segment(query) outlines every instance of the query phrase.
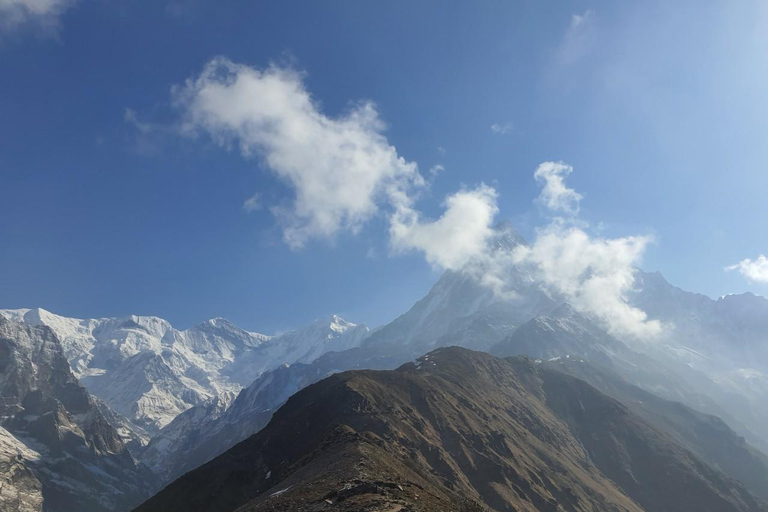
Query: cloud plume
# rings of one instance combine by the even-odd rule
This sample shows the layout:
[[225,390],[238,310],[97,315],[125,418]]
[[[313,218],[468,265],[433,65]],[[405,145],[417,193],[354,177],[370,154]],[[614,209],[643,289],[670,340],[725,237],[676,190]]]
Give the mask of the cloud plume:
[[[639,235],[614,239],[589,236],[586,223],[577,219],[582,196],[564,183],[574,168],[562,162],[543,162],[532,175],[542,188],[536,202],[551,212],[550,224],[538,230],[533,243],[505,249],[494,246],[500,235],[494,228],[498,211],[498,191],[487,185],[467,187],[445,197],[443,213],[436,219],[429,219],[415,206],[420,192],[429,186],[415,164],[402,158],[384,135],[384,125],[373,102],[354,103],[346,113],[333,117],[323,113],[304,86],[302,75],[293,69],[272,66],[262,70],[218,58],[208,63],[200,75],[173,89],[173,98],[182,115],[181,132],[191,135],[207,134],[220,146],[238,149],[245,158],[259,158],[263,166],[288,185],[294,196],[290,204],[271,207],[283,229],[284,241],[296,250],[312,239],[331,239],[340,232],[355,233],[376,214],[388,219],[389,244],[393,253],[420,252],[434,268],[465,272],[496,292],[501,301],[515,296],[520,272],[532,277],[539,285],[570,302],[576,308],[595,317],[616,334],[648,338],[659,332],[660,324],[648,320],[645,313],[628,305],[626,295],[633,289],[635,269],[650,239]],[[262,206],[256,195],[243,205],[248,212]]]

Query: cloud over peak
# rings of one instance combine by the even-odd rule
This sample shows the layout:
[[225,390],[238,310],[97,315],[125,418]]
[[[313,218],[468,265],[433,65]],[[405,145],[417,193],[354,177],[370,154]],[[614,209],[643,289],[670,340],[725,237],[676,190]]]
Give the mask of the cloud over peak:
[[[426,218],[416,205],[419,194],[428,187],[441,167],[434,167],[427,181],[414,163],[402,158],[384,135],[384,125],[373,102],[354,102],[346,113],[336,116],[324,114],[305,87],[302,74],[293,69],[274,66],[258,69],[218,57],[207,64],[199,75],[172,89],[173,100],[181,114],[181,132],[193,136],[205,134],[224,148],[237,148],[245,158],[258,158],[263,166],[290,187],[293,201],[270,208],[282,227],[284,241],[296,250],[312,239],[331,239],[341,232],[355,233],[375,214],[387,218],[389,243],[392,253],[420,252],[432,267],[466,273],[494,291],[501,301],[515,297],[518,272],[534,278],[538,285],[569,301],[574,307],[597,318],[615,334],[648,338],[660,332],[660,324],[648,320],[645,313],[628,305],[626,296],[633,288],[635,270],[650,239],[646,237],[596,238],[588,234],[586,223],[577,219],[582,195],[564,184],[574,168],[562,162],[543,162],[532,175],[542,188],[536,201],[555,215],[546,227],[539,229],[532,244],[507,250],[492,247],[500,234],[494,229],[498,196],[496,189],[485,184],[462,189],[445,197],[443,213],[436,220]],[[263,206],[257,194],[245,202],[244,209],[251,212]]]
[[515,262],[529,267],[536,278],[553,291],[567,299],[577,310],[595,315],[615,335],[646,339],[655,337],[662,331],[658,321],[649,321],[645,312],[628,304],[627,295],[633,288],[635,280],[635,269],[651,239],[645,236],[633,236],[610,239],[592,237],[582,229],[556,221],[538,232],[535,242],[529,246],[519,246],[514,253]]

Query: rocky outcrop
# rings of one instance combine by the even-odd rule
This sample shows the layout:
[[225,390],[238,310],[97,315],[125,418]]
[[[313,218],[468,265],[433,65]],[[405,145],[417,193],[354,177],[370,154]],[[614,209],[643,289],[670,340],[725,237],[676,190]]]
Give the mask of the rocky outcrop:
[[59,341],[49,328],[19,324],[0,317],[0,413],[2,428],[0,432],[0,473],[4,482],[0,494],[0,509],[18,511],[73,512],[116,512],[127,510],[150,494],[156,487],[149,471],[134,460],[115,431],[71,372]]

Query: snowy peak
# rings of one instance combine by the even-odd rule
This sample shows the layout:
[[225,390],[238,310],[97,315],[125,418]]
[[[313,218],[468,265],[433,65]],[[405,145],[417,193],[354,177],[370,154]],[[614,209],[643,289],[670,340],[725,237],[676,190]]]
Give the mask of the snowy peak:
[[329,317],[318,319],[307,327],[291,331],[275,338],[275,344],[293,344],[300,350],[306,350],[306,354],[299,357],[298,362],[310,362],[323,353],[330,350],[337,351],[355,347],[371,332],[366,325],[349,322],[334,314]]
[[496,238],[493,242],[493,246],[498,249],[505,250],[511,250],[520,245],[525,246],[529,245],[527,241],[514,227],[510,221],[501,221],[493,227],[496,234]]
[[341,334],[345,332],[350,328],[358,327],[356,326],[358,325],[348,322],[337,315],[332,315],[329,325],[330,330],[336,333]]
[[310,363],[325,353],[332,351],[338,352],[359,346],[370,334],[369,328],[363,324],[356,324],[349,322],[334,314],[317,320],[306,326],[274,336],[234,362],[228,374],[234,380],[247,386],[264,372],[284,364]]
[[297,329],[276,337],[277,340],[299,336],[304,337],[308,340],[313,339],[318,342],[325,339],[331,340],[357,331],[362,332],[367,332],[370,330],[363,324],[359,325],[345,320],[335,314],[316,320],[304,328]]

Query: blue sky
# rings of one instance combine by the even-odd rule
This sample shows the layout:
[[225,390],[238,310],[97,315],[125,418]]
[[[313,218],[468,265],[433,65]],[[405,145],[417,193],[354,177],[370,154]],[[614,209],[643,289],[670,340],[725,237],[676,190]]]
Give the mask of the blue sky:
[[[579,220],[594,237],[651,236],[641,267],[660,271],[675,285],[715,297],[729,292],[768,292],[760,273],[726,272],[723,268],[768,252],[768,144],[768,10],[763,2],[572,2],[538,1],[476,2],[448,6],[443,2],[252,2],[83,0],[58,3],[43,17],[23,10],[24,0],[0,5],[0,184],[0,307],[43,307],[61,314],[84,317],[154,313],[182,327],[221,315],[247,328],[269,332],[291,328],[331,312],[374,326],[395,317],[424,295],[444,267],[419,241],[393,251],[388,202],[360,222],[290,248],[273,206],[290,207],[296,189],[272,168],[257,147],[244,157],[242,134],[223,134],[198,119],[191,133],[182,129],[195,103],[178,104],[187,80],[196,80],[215,56],[253,70],[292,70],[322,117],[344,120],[360,101],[370,101],[387,128],[379,134],[429,181],[412,199],[420,219],[440,218],[447,196],[486,184],[498,193],[496,219],[510,219],[529,239],[551,219],[537,198],[541,189],[533,174],[541,162],[562,161],[574,167],[567,184],[581,195]],[[261,207],[250,212],[242,205],[256,193]],[[429,170],[438,164],[444,168],[433,177]]]

